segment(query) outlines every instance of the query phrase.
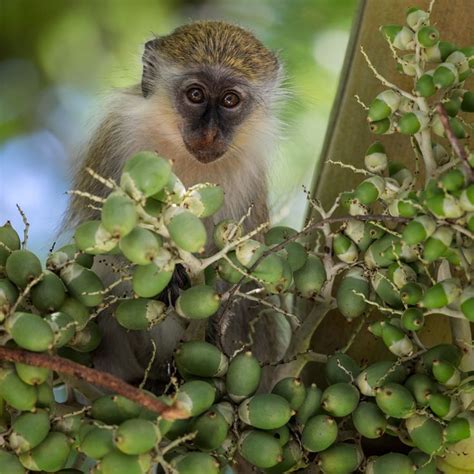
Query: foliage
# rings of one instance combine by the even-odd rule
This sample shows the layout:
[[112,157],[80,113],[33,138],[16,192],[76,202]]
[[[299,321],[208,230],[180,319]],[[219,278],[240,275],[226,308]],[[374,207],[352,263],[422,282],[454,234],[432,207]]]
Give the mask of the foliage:
[[[165,472],[192,473],[234,472],[246,462],[266,472],[287,472],[316,466],[327,474],[346,473],[361,469],[373,474],[416,472],[431,473],[467,465],[474,441],[473,382],[474,361],[470,323],[474,318],[474,289],[472,282],[474,215],[474,156],[464,143],[470,129],[463,112],[474,112],[473,92],[465,89],[464,81],[474,70],[474,47],[458,48],[439,39],[439,32],[429,24],[429,13],[416,8],[407,11],[407,25],[381,27],[402,73],[414,77],[414,91],[405,91],[380,76],[367,59],[373,71],[387,88],[367,106],[369,127],[376,134],[399,133],[409,136],[413,146],[414,172],[390,159],[382,144],[376,141],[366,152],[364,169],[353,169],[366,177],[355,189],[340,196],[329,211],[309,200],[322,219],[309,221],[301,231],[265,224],[246,233],[244,222],[223,221],[214,226],[211,240],[202,221],[220,210],[224,196],[218,185],[200,184],[186,190],[165,160],[146,151],[129,158],[119,184],[87,170],[111,192],[105,199],[75,190],[100,212],[100,218],[77,226],[73,243],[50,254],[44,272],[37,257],[26,249],[28,225],[23,243],[8,222],[0,230],[0,311],[2,322],[1,372],[0,393],[3,403],[0,472],[58,471],[70,465],[82,472],[92,460],[97,460],[93,473],[141,473],[157,462]],[[159,397],[86,367],[102,337],[95,318],[112,307],[118,323],[131,331],[151,329],[175,311],[188,325],[186,340],[174,351],[174,374]],[[361,321],[346,347],[333,355],[318,354],[310,350],[311,337],[324,317],[335,307],[349,320]],[[346,353],[374,309],[381,315],[368,329],[383,341],[393,357],[362,368]],[[248,299],[257,309],[248,329],[249,339],[231,354],[223,342],[234,303]],[[259,319],[292,335],[279,341],[280,355],[272,360],[257,360],[251,349],[258,349]],[[426,317],[450,318],[454,343],[425,347],[419,335]],[[173,278],[176,264],[184,266],[192,286],[181,291],[174,305],[157,299]],[[106,287],[90,266],[102,255],[120,255],[123,263],[115,269],[116,280]],[[307,361],[325,361],[326,387],[303,383],[299,376]],[[408,449],[367,457],[370,439],[397,437]],[[210,317],[219,326],[215,345],[195,336],[205,330]],[[65,401],[53,396],[53,387],[65,382],[69,390]],[[125,296],[112,290],[127,281],[130,289]],[[274,382],[268,388],[263,376],[267,370]],[[101,393],[84,381],[113,391]],[[409,52],[400,58],[396,49]],[[310,247],[308,235],[318,244]]]

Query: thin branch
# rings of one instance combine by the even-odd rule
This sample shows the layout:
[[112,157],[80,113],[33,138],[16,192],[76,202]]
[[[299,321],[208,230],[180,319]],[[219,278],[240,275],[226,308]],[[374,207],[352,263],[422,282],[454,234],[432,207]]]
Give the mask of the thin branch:
[[474,171],[469,164],[468,160],[468,156],[465,149],[460,143],[458,139],[455,135],[449,122],[449,119],[445,109],[442,104],[437,104],[436,109],[437,113],[439,114],[440,120],[445,130],[448,139],[453,149],[458,157],[467,165],[466,167],[470,175],[471,181],[474,180]]
[[31,352],[25,350],[0,346],[0,359],[16,363],[18,362],[38,367],[47,368],[56,372],[72,376],[78,378],[87,382],[107,389],[119,395],[121,395],[154,412],[159,414],[164,418],[169,420],[182,419],[187,418],[187,414],[182,411],[178,406],[174,405],[168,406],[156,398],[139,389],[108,373],[96,370],[57,356]]
[[26,215],[19,205],[20,204],[16,204],[16,206],[22,218],[22,219],[24,226],[24,235],[23,240],[21,244],[22,248],[25,248],[27,244],[28,240],[30,224],[26,216]]

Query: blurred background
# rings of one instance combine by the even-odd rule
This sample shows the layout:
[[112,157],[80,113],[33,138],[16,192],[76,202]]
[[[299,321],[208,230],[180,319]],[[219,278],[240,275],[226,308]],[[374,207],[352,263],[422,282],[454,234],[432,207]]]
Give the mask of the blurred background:
[[43,0],[0,0],[0,224],[9,218],[19,231],[23,226],[15,204],[20,204],[30,222],[30,249],[46,256],[56,236],[61,218],[66,206],[70,163],[90,132],[89,124],[100,111],[101,102],[109,90],[139,82],[141,73],[141,45],[154,34],[166,34],[178,25],[196,19],[221,19],[234,22],[250,29],[268,46],[278,52],[284,63],[292,96],[282,112],[286,128],[278,154],[273,160],[269,198],[274,222],[282,222],[297,227],[302,224],[306,203],[302,187],[310,185],[321,148],[356,6],[356,0]]

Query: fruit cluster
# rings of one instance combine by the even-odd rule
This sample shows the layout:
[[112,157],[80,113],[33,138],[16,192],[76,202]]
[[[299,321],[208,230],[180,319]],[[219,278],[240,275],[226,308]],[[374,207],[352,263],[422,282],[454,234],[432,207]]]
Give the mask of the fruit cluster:
[[[29,471],[146,474],[157,463],[164,472],[187,474],[237,473],[243,464],[274,474],[317,466],[325,474],[346,474],[360,469],[370,474],[436,473],[438,469],[465,468],[468,457],[474,455],[474,363],[469,322],[474,322],[473,262],[474,258],[474,154],[466,147],[469,128],[464,113],[473,111],[473,93],[464,86],[474,67],[474,48],[460,48],[439,40],[439,32],[429,24],[429,13],[414,7],[407,12],[407,25],[381,27],[403,74],[414,77],[413,91],[406,92],[377,75],[387,88],[367,106],[370,129],[377,134],[395,133],[410,134],[417,163],[422,160],[425,184],[419,184],[420,173],[390,159],[381,141],[370,145],[365,157],[364,179],[354,190],[343,193],[329,212],[315,200],[310,202],[322,218],[310,220],[301,232],[282,226],[270,228],[266,224],[245,234],[244,222],[218,218],[224,197],[221,187],[205,183],[186,189],[172,171],[169,162],[150,152],[137,153],[126,162],[119,184],[89,172],[111,192],[104,198],[76,191],[99,208],[95,219],[81,223],[74,232],[74,242],[50,253],[44,266],[22,243],[9,222],[0,227],[0,309],[1,349],[57,356],[89,366],[102,337],[96,320],[105,309],[128,331],[147,331],[175,311],[188,324],[210,318],[219,319],[235,298],[251,300],[257,319],[266,317],[265,324],[278,324],[280,356],[275,360],[258,360],[252,342],[244,342],[235,353],[227,354],[219,341],[188,340],[176,348],[169,385],[155,399],[180,411],[175,418],[156,413],[116,393],[103,393],[63,376],[61,367],[2,362],[0,373],[0,471],[14,474]],[[336,308],[349,322],[370,320],[367,329],[387,347],[387,357],[363,367],[347,354],[358,332],[343,350],[331,355],[313,353],[310,342],[319,320]],[[456,344],[424,345],[422,336],[425,319],[449,317]],[[180,290],[175,302],[160,297],[173,278],[178,264],[186,269],[191,287]],[[320,386],[299,375],[308,360],[325,361],[326,384]],[[369,457],[375,438],[388,447],[401,440],[408,448]],[[116,281],[104,283],[96,270],[107,259],[113,263],[106,268]],[[68,394],[62,398],[59,388],[66,384]],[[396,49],[409,52],[400,58]]]

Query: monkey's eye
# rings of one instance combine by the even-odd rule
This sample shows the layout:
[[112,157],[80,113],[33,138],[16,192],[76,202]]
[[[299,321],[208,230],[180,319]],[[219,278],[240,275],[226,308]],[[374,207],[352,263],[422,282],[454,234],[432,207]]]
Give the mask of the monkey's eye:
[[189,101],[195,104],[199,104],[203,103],[205,99],[205,95],[203,90],[201,88],[197,87],[191,87],[186,91],[186,95]]
[[222,98],[221,102],[222,106],[226,107],[227,108],[233,108],[237,106],[240,102],[241,100],[239,96],[234,92],[227,92]]

